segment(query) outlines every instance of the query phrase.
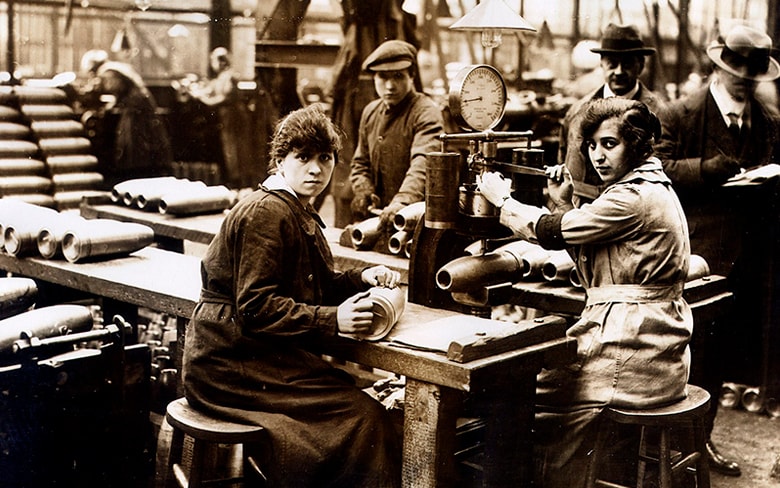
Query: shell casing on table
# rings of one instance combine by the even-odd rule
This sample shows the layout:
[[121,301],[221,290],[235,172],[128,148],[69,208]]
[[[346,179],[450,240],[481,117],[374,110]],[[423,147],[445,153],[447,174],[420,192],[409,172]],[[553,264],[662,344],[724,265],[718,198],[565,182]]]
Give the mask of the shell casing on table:
[[173,176],[160,176],[162,177],[141,178],[128,180],[118,183],[112,187],[110,195],[112,202],[129,205],[131,204],[135,196],[148,187],[175,181],[177,178]]
[[83,221],[64,233],[62,240],[62,253],[69,262],[77,262],[97,258],[101,258],[132,253],[145,247],[152,243],[154,239],[154,231],[146,225],[134,223],[120,222],[108,219],[97,219]]
[[436,274],[436,285],[443,290],[453,292],[465,292],[482,287],[505,282],[516,282],[521,280],[526,271],[523,255],[534,250],[537,246],[522,240],[518,240],[500,247],[493,251],[478,255],[458,257],[441,267]]
[[391,288],[383,287],[374,287],[369,290],[369,297],[372,303],[373,320],[371,330],[365,334],[359,334],[356,336],[366,341],[379,340],[387,335],[403,313],[406,303],[406,290],[400,287]]
[[353,245],[356,249],[371,249],[379,239],[382,233],[380,226],[381,222],[379,217],[371,217],[360,222],[352,224],[351,237]]
[[3,248],[11,255],[21,255],[31,250],[30,245],[34,244],[40,227],[43,223],[57,218],[60,214],[54,209],[15,199],[2,198],[0,202],[0,231],[2,235]]
[[53,259],[63,257],[62,248],[62,239],[67,231],[79,225],[86,220],[78,214],[60,214],[57,219],[53,219],[41,225],[36,241],[38,252],[41,256],[47,259]]
[[551,251],[548,258],[542,265],[542,276],[548,281],[562,281],[569,282],[570,280],[571,270],[574,268],[575,264],[568,252],[561,250]]
[[221,185],[219,186],[205,186],[201,188],[192,188],[181,191],[175,191],[162,196],[158,205],[159,212],[163,214],[178,215],[187,215],[218,212],[231,208],[235,202],[237,197],[235,192]]
[[404,230],[400,230],[389,236],[388,242],[388,249],[391,254],[395,255],[402,254],[404,251],[406,243],[412,238],[412,233],[408,231]]
[[394,217],[393,224],[395,229],[399,231],[413,231],[419,220],[425,215],[425,201],[421,202],[416,202],[408,205],[398,211]]

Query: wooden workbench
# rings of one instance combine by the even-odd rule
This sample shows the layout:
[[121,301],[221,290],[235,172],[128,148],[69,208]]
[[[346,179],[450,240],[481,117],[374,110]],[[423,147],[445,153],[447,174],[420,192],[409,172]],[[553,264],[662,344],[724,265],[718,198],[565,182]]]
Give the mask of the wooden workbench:
[[[221,226],[226,213],[220,213],[182,217],[144,211],[112,203],[108,197],[90,197],[83,200],[80,207],[80,215],[89,219],[104,218],[143,224],[152,228],[159,246],[174,251],[183,252],[183,241],[189,241],[202,244],[209,244]],[[378,265],[382,264],[401,273],[401,282],[408,284],[408,259],[401,257],[369,251],[360,251],[353,248],[339,245],[339,239],[343,230],[333,227],[326,227],[323,233],[330,244],[336,268],[341,269]]]
[[[571,361],[575,355],[574,342],[564,337],[463,363],[448,360],[444,354],[411,349],[385,342],[365,342],[346,337],[335,337],[325,344],[324,352],[332,357],[407,376],[404,411],[403,482],[404,487],[438,487],[451,486],[454,467],[456,420],[461,413],[464,398],[468,396],[485,424],[485,462],[482,469],[486,486],[526,486],[531,475],[531,433],[536,377],[543,365]],[[19,258],[0,253],[0,268],[15,274],[55,284],[115,301],[147,307],[188,319],[197,302],[200,289],[199,258],[175,252],[148,247],[124,257],[104,261],[77,263],[39,258]],[[460,315],[453,312],[409,304],[397,326],[404,328],[424,327],[433,321]]]

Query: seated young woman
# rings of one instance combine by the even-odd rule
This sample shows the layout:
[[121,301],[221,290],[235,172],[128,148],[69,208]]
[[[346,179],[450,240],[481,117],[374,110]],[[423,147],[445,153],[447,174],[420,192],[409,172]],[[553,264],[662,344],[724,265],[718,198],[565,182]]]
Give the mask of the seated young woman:
[[581,131],[584,141],[581,149],[606,185],[598,199],[577,209],[572,204],[573,187],[566,167],[558,166],[548,169],[549,210],[521,203],[510,197],[510,182],[497,173],[482,174],[478,190],[500,210],[500,221],[521,237],[549,249],[567,249],[575,261],[578,275],[587,293],[587,303],[580,318],[567,332],[577,341],[578,359],[574,364],[542,372],[539,379],[535,425],[537,464],[537,485],[547,488],[584,486],[590,453],[595,441],[598,414],[607,406],[642,408],[671,403],[685,397],[690,361],[688,345],[693,325],[691,310],[681,295],[691,257],[685,214],[659,159],[652,157],[652,144],[660,135],[660,121],[642,102],[618,98],[595,99],[584,107]]
[[373,322],[372,305],[366,290],[372,286],[396,287],[401,275],[383,266],[337,272],[322,229],[324,225],[310,203],[327,186],[333,171],[341,141],[338,129],[316,105],[288,113],[277,125],[269,153],[275,170],[254,193],[240,200],[228,214],[202,260],[202,293],[186,332],[183,373],[185,396],[192,405],[228,418],[261,425],[269,432],[269,448],[259,454],[268,461],[262,467],[270,486],[309,487],[398,487],[401,478],[399,433],[382,405],[356,387],[351,377],[324,360],[316,351],[323,336],[366,332]]

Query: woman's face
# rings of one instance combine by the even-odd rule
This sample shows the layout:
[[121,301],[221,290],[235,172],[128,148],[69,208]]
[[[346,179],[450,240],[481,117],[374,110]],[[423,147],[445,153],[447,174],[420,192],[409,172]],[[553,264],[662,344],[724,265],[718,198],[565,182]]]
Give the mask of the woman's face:
[[311,152],[307,150],[294,149],[279,163],[278,168],[286,182],[302,202],[307,203],[322,192],[329,183],[335,164],[335,154],[331,152]]
[[618,133],[619,119],[611,118],[602,122],[591,138],[586,142],[590,161],[593,166],[606,185],[616,182],[631,170],[630,162],[628,158],[629,152],[625,143]]

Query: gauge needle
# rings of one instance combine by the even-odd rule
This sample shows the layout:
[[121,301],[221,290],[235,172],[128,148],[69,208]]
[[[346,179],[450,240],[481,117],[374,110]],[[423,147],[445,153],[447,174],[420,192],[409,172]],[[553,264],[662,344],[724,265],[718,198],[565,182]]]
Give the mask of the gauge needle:
[[481,96],[476,98],[471,99],[467,99],[463,100],[463,103],[467,103],[475,101],[479,101],[483,99],[482,98]]

